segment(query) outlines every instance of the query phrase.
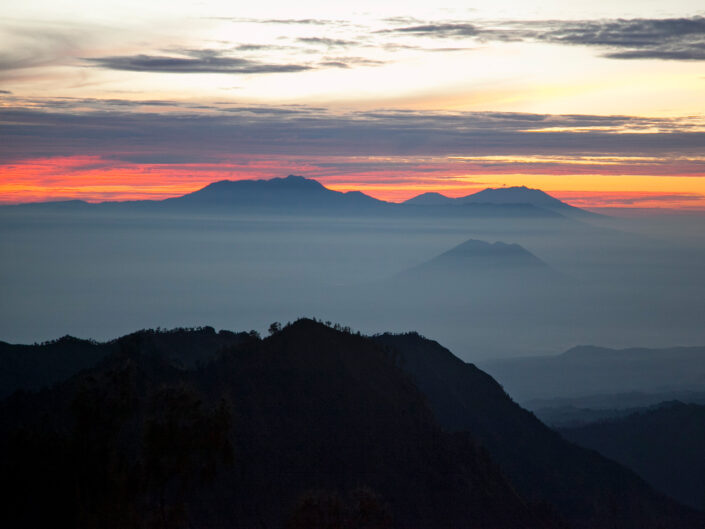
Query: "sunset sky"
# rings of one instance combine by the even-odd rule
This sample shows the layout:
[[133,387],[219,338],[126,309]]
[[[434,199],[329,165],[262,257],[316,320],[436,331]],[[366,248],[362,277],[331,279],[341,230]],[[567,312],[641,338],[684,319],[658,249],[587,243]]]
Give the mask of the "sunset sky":
[[487,187],[522,185],[540,188],[579,206],[705,208],[705,9],[701,0],[640,0],[448,2],[436,9],[428,2],[354,2],[85,1],[30,0],[3,4],[0,22],[0,203],[78,198],[91,201],[168,197],[192,191],[214,180],[304,175],[337,190],[359,189],[378,198],[399,201],[428,190],[459,196]]

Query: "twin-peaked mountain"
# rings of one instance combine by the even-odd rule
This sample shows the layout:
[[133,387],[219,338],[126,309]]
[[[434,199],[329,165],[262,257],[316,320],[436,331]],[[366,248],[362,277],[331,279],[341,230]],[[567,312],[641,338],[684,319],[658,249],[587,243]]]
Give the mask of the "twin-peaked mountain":
[[[51,525],[56,527],[197,526],[317,528],[496,528],[501,529],[617,527],[628,529],[685,529],[701,527],[703,516],[657,493],[630,471],[593,453],[571,445],[513,402],[489,375],[457,358],[438,344],[414,334],[367,337],[311,320],[300,320],[262,340],[253,333],[217,333],[211,328],[177,332],[191,346],[178,349],[173,333],[143,332],[116,340],[97,365],[39,393],[20,392],[0,402],[0,469],[14,487],[0,499],[2,525],[6,527]],[[168,351],[177,347],[178,367]]]
[[568,204],[538,189],[529,188],[525,186],[516,186],[501,188],[489,188],[463,197],[453,198],[434,192],[424,193],[403,202],[408,205],[428,206],[475,205],[479,204],[492,205],[512,205],[525,204],[570,216],[585,216],[594,214]]

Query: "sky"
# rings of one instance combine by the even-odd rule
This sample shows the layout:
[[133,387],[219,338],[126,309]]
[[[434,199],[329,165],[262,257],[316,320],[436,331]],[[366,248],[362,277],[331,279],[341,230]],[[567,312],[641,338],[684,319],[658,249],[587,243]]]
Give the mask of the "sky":
[[315,178],[334,190],[360,190],[382,199],[400,201],[430,190],[457,197],[488,187],[523,185],[540,188],[576,205],[705,209],[705,9],[701,2],[640,0],[447,2],[436,8],[425,2],[343,2],[83,1],[31,0],[4,4],[0,28],[0,204],[75,198],[91,201],[162,198],[191,192],[215,180],[278,177],[294,174]]

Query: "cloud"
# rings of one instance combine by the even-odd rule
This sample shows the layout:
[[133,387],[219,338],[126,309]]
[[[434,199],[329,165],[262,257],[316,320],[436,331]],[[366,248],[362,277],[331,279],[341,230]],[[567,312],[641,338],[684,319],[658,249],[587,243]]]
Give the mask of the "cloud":
[[345,47],[357,44],[355,41],[336,39],[317,37],[303,37],[295,39],[300,43],[308,44],[319,45],[327,47]]
[[[82,45],[81,40],[90,40],[89,31],[71,32],[41,25],[32,28],[22,27],[0,27],[0,31],[8,36],[12,45],[0,51],[0,80],[17,78],[21,71],[61,64],[65,64],[71,61]],[[26,72],[20,74],[26,76]]]
[[343,68],[349,68],[355,66],[379,66],[385,64],[385,62],[361,57],[327,57],[318,64],[323,66]]
[[12,93],[11,91],[5,90],[0,90],[0,94],[2,94],[11,95]]
[[400,27],[392,29],[381,30],[377,33],[397,33],[406,34],[429,35],[447,38],[460,37],[474,37],[479,35],[485,31],[474,24],[464,23],[438,23],[434,24],[425,24]]
[[276,19],[245,18],[237,17],[205,17],[211,20],[220,20],[238,23],[272,24],[293,25],[314,25],[318,26],[331,25],[348,25],[348,21],[343,20],[307,18],[299,19],[290,18]]
[[[202,105],[196,110],[193,105],[164,101],[143,101],[50,99],[31,101],[31,107],[0,108],[0,163],[44,156],[142,154],[155,152],[164,160],[170,153],[215,161],[230,155],[380,156],[441,157],[468,168],[480,167],[506,171],[516,167],[531,172],[563,167],[573,172],[588,172],[607,165],[626,174],[678,174],[705,175],[705,131],[702,123],[676,119],[621,116],[591,116],[481,112],[379,111],[338,114],[318,108],[302,106],[270,106]],[[579,164],[570,164],[564,160],[585,157]]]
[[84,58],[83,60],[97,67],[118,70],[137,72],[170,73],[215,73],[238,74],[281,73],[304,71],[312,69],[310,65],[298,64],[271,64],[238,57],[226,56],[219,50],[185,50],[182,56],[170,56],[148,55],[143,54],[128,56],[112,56],[93,58]]
[[383,33],[457,39],[471,38],[483,41],[535,41],[556,44],[590,46],[604,49],[603,56],[616,59],[705,60],[705,17],[695,16],[688,18],[592,20],[572,21],[555,20],[486,22],[480,23],[458,22],[442,22],[408,25],[378,31]]

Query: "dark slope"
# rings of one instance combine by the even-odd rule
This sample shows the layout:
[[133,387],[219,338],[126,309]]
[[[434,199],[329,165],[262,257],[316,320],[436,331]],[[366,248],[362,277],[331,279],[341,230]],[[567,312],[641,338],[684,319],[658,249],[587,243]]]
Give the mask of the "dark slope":
[[485,362],[481,367],[489,372],[519,401],[535,399],[577,397],[592,395],[637,392],[698,391],[705,387],[705,347],[680,347],[657,349],[642,348],[614,349],[590,346],[575,347],[560,355],[536,357],[511,358]]
[[226,331],[215,332],[211,327],[195,329],[179,329],[159,331],[148,330],[140,331],[111,342],[100,343],[68,336],[42,344],[28,345],[10,344],[0,341],[0,399],[16,390],[36,390],[64,380],[84,369],[95,366],[103,358],[116,351],[127,341],[138,344],[140,352],[162,356],[177,365],[192,367],[209,360],[221,349],[241,342],[247,337],[246,333],[237,334]]
[[0,512],[3,527],[50,525],[57,527],[136,527],[166,520],[169,527],[281,527],[305,491],[324,491],[298,504],[298,527],[325,527],[304,520],[312,504],[326,510],[319,497],[345,497],[353,490],[366,488],[364,509],[374,520],[334,527],[389,528],[387,511],[395,521],[394,527],[427,528],[505,528],[560,527],[546,509],[528,508],[469,435],[444,433],[437,424],[422,394],[395,363],[395,353],[374,340],[335,330],[309,320],[301,320],[263,341],[251,336],[201,369],[179,370],[159,356],[141,353],[141,340],[119,339],[120,350],[105,358],[100,366],[38,394],[16,394],[0,405],[0,471],[14,484],[11,493],[3,496]]
[[705,510],[705,406],[675,402],[667,402],[655,407],[626,416],[593,423],[579,427],[559,430],[562,435],[576,444],[596,451],[634,470],[654,487],[688,505]]
[[541,423],[534,415],[515,404],[494,379],[471,364],[466,364],[437,343],[413,334],[400,335],[382,335],[377,338],[379,342],[397,349],[401,354],[401,364],[428,398],[429,403],[441,425],[452,431],[469,431],[484,444],[521,493],[528,497],[549,501],[577,528],[612,527],[640,529],[700,527],[704,520],[701,516],[657,493],[629,470],[595,453],[573,445]]

